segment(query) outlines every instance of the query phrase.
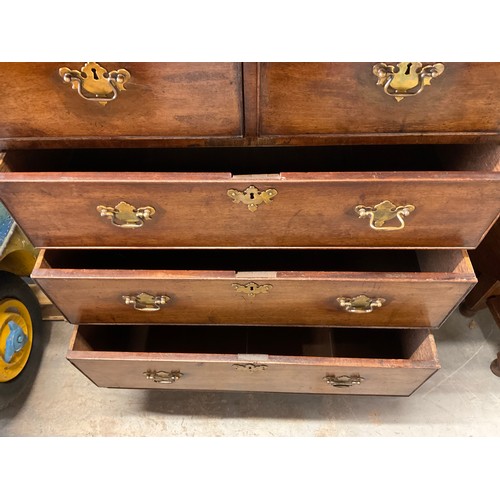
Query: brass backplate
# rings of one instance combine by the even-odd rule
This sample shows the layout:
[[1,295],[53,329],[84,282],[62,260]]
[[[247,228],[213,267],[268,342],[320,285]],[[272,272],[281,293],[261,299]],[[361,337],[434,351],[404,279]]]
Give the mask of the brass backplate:
[[154,208],[150,206],[142,207],[137,208],[126,202],[122,201],[113,207],[102,205],[95,207],[102,217],[106,217],[110,219],[113,225],[124,228],[130,228],[132,229],[142,227],[145,220],[150,220],[155,213],[156,212]]
[[[359,205],[355,207],[355,212],[362,218],[368,217],[370,220],[370,227],[375,230],[390,231],[403,229],[405,226],[404,217],[405,217],[415,210],[415,206],[410,204],[402,206],[397,206],[389,200],[386,200],[372,207],[370,206]],[[390,225],[386,226],[385,223],[396,218],[400,225]]]
[[342,388],[346,388],[355,385],[360,385],[365,379],[358,374],[351,375],[340,375],[342,376],[328,375],[323,378],[326,383],[334,387]]
[[226,194],[232,199],[234,203],[242,203],[247,205],[249,211],[254,212],[257,210],[259,205],[263,203],[270,204],[272,200],[278,193],[276,189],[271,188],[261,191],[255,186],[251,185],[243,191],[239,191],[234,189],[229,189]]
[[337,301],[341,307],[345,309],[347,312],[356,313],[369,313],[373,311],[375,307],[381,307],[387,301],[383,298],[372,298],[363,294],[353,297],[338,297]]
[[130,73],[124,69],[109,71],[95,62],[88,62],[79,70],[75,70],[65,67],[59,68],[59,74],[66,83],[71,83],[73,89],[78,91],[79,95],[86,100],[97,101],[100,105],[105,105],[116,98],[119,92],[126,90],[125,85],[131,77]]
[[260,285],[254,282],[251,282],[243,285],[241,284],[232,284],[232,286],[237,292],[246,294],[250,297],[254,297],[259,294],[263,294],[267,293],[272,289],[272,285],[268,284]]
[[422,92],[424,87],[431,84],[431,80],[441,75],[444,71],[444,66],[441,62],[423,67],[422,62],[399,62],[396,67],[383,63],[376,64],[373,68],[373,74],[378,77],[377,85],[383,86],[385,93],[393,97],[399,102],[405,98],[417,95]]
[[145,292],[142,292],[136,295],[126,295],[121,297],[126,305],[132,305],[137,310],[147,312],[158,311],[162,305],[165,305],[171,298],[165,295],[161,295],[155,296]]
[[261,372],[267,370],[267,365],[251,363],[246,363],[242,364],[233,364],[233,368],[239,371],[245,371],[250,373]]
[[148,370],[143,373],[146,379],[154,381],[155,383],[166,384],[170,384],[174,383],[182,377],[183,375],[179,370],[167,372],[165,371]]

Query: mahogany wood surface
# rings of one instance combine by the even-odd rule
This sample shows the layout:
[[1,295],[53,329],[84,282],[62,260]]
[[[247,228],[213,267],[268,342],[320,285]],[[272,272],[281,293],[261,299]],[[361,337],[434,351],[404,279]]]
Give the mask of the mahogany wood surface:
[[[82,326],[75,328],[71,345],[67,357],[71,362],[98,386],[108,387],[184,390],[248,391],[366,395],[391,395],[408,396],[413,392],[439,368],[433,337],[428,331],[401,332],[400,341],[404,346],[410,338],[415,344],[427,344],[420,352],[420,359],[382,359],[366,357],[340,357],[325,353],[321,356],[299,355],[268,355],[261,353],[257,356],[240,352],[230,354],[210,353],[208,346],[204,353],[182,353],[118,351],[100,350],[79,341],[80,332],[93,328],[101,330],[100,337],[105,337],[106,326],[93,327]],[[149,370],[166,371],[181,371],[182,377],[173,384],[162,384],[146,379],[144,373]],[[331,375],[340,376],[360,375],[364,379],[360,385],[340,388],[331,387],[322,378]],[[237,370],[234,365],[252,363],[268,367],[259,371]],[[176,332],[164,333],[164,347],[168,348],[169,340]],[[215,335],[206,335],[207,339],[215,340]],[[427,353],[427,358],[421,359],[423,351]],[[381,331],[376,333],[381,337],[386,333]],[[335,348],[335,336],[333,336],[333,348]],[[414,342],[417,337],[421,342]]]
[[280,145],[373,144],[473,143],[499,140],[500,130],[498,110],[500,63],[445,63],[445,71],[418,95],[399,102],[384,93],[372,71],[374,63],[119,63],[100,62],[106,68],[130,70],[132,77],[116,100],[104,106],[83,100],[57,73],[62,66],[80,70],[84,62],[0,63],[2,122],[0,126],[0,148],[29,148],[80,147],[109,148],[160,147]]
[[[85,100],[58,75],[60,66],[79,70],[84,63],[0,63],[0,148],[9,150],[0,156],[0,198],[36,247],[43,247],[32,275],[70,322],[83,324],[76,328],[67,358],[98,386],[109,387],[348,394],[409,395],[439,368],[434,340],[426,328],[439,326],[477,281],[465,248],[478,249],[477,268],[480,280],[465,302],[478,309],[497,288],[499,276],[488,274],[496,248],[480,256],[500,222],[488,233],[500,215],[500,63],[444,63],[446,70],[421,92],[400,102],[385,94],[372,71],[373,63],[100,63],[109,70],[125,68],[133,75],[117,99],[104,106]],[[357,205],[373,206],[387,200],[399,205],[415,205],[400,231],[375,231],[354,210]],[[138,207],[153,206],[156,213],[139,229],[115,227],[96,210],[99,205],[112,207],[123,201]],[[272,202],[252,211],[228,197],[228,189],[243,191],[250,186],[278,191]],[[387,301],[367,315],[342,310],[336,298],[364,294]],[[171,298],[159,311],[142,312],[124,303],[123,296],[143,292]],[[147,370],[181,371],[183,376],[174,384],[157,384],[143,376]],[[329,375],[360,375],[363,383],[347,388],[332,388],[322,378]],[[250,297],[236,291],[233,285],[251,283],[273,285],[269,292]],[[414,265],[397,255],[398,249],[419,249]],[[235,364],[266,364],[266,370],[235,370]],[[195,249],[212,249],[213,261],[190,254]],[[175,248],[185,259],[176,262],[172,255]],[[392,266],[379,266],[384,257]],[[266,259],[256,255],[266,249]]]
[[127,69],[132,76],[116,99],[103,106],[98,103],[85,100],[69,84],[64,82],[59,74],[59,68],[66,67],[79,71],[84,64],[76,62],[48,63],[0,63],[0,78],[2,85],[0,96],[0,108],[2,112],[0,123],[0,143],[10,144],[8,139],[91,138],[102,140],[106,138],[143,136],[150,137],[173,138],[237,137],[243,134],[243,116],[241,64],[233,63],[152,63],[106,62],[100,64],[108,70]]
[[500,108],[492,103],[500,103],[500,63],[445,63],[445,71],[422,90],[421,94],[398,101],[385,94],[372,70],[375,63],[272,63],[260,63],[259,72],[259,136],[288,136],[292,137],[313,135],[356,134],[369,135],[387,133],[392,134],[461,133],[500,133]]
[[[40,258],[31,275],[71,323],[119,323],[309,325],[387,327],[438,327],[476,282],[471,266],[466,272],[444,270],[431,272],[324,272],[300,270],[304,263],[298,260],[293,271],[269,271],[237,272],[229,270],[169,270],[169,252],[159,263],[164,269],[141,270],[141,262],[130,255],[130,270],[118,268],[94,269],[87,267],[78,269],[47,267]],[[336,298],[362,295],[385,299],[383,306],[365,314],[346,312],[339,304]],[[124,304],[123,296],[137,295],[143,292],[156,296],[166,295],[171,299],[157,311],[147,312],[135,310],[133,306]],[[268,292],[250,296],[235,290],[234,285],[245,285],[249,283],[273,286]],[[51,265],[50,251],[45,251],[46,262]],[[460,252],[447,251],[451,260],[456,259],[453,255]],[[248,266],[249,262],[241,262],[242,266]]]
[[[339,172],[284,173],[272,179],[247,176],[233,177],[228,173],[128,173],[0,173],[0,198],[36,247],[44,247],[238,247],[245,248],[272,247],[475,248],[500,213],[500,177],[496,173],[470,172],[343,173]],[[387,199],[398,205],[413,204],[416,208],[405,220],[405,229],[393,231],[377,231],[370,228],[368,218],[360,219],[355,211],[357,205],[373,206]],[[114,207],[123,200],[136,207],[153,206],[157,213],[139,229],[127,229],[114,226],[109,219],[100,216],[96,208],[101,205]],[[263,204],[253,213],[243,203],[234,203],[227,193],[229,189],[244,190],[252,185],[261,190],[276,189],[278,193],[270,204]]]

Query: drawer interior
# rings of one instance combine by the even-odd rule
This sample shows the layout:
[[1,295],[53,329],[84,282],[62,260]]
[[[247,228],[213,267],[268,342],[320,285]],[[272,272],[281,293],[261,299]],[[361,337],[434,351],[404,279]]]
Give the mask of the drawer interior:
[[428,341],[429,332],[425,330],[412,331],[391,329],[377,331],[364,329],[339,329],[320,327],[247,327],[222,326],[116,325],[105,326],[91,325],[80,325],[72,349],[74,351],[96,352],[183,353],[250,355],[304,357],[388,359],[431,360],[434,356],[431,345]]
[[[380,251],[358,250],[240,250],[233,249],[221,250],[140,250],[122,249],[106,250],[86,249],[82,250],[74,249],[63,250],[45,249],[41,268],[64,269],[100,269],[149,270],[208,270],[246,272],[271,271],[366,272],[420,272],[425,265],[423,257],[419,259],[426,251],[394,250]],[[445,253],[457,257],[461,252],[450,251]]]
[[114,149],[74,149],[12,150],[7,153],[0,170],[15,172],[220,172],[236,175],[261,174],[278,174],[282,172],[321,172],[426,171],[469,170],[500,171],[500,145],[492,144],[460,145],[369,145],[357,146],[269,147],[259,146],[240,148],[231,147],[142,149],[138,148]]
[[443,250],[438,252],[426,250],[260,250],[238,250],[234,249],[220,250],[138,250],[126,249],[100,250],[94,249],[74,250],[45,249],[40,256],[35,270],[54,269],[82,270],[89,269],[101,270],[214,271],[229,271],[239,273],[266,272],[338,272],[423,273],[442,273],[460,275],[474,273],[466,250]]

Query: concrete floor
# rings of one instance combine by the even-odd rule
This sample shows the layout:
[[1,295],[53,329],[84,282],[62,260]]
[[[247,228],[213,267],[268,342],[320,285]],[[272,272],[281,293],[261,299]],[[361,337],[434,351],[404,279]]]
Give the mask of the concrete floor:
[[500,347],[500,332],[488,310],[483,310],[473,318],[465,318],[455,311],[435,335],[442,368],[409,398],[354,396],[190,392],[104,389],[95,386],[65,359],[72,326],[62,322],[46,323],[46,346],[40,370],[34,385],[25,399],[0,412],[0,436],[232,436],[366,436],[500,436],[500,379],[492,374],[489,367]]

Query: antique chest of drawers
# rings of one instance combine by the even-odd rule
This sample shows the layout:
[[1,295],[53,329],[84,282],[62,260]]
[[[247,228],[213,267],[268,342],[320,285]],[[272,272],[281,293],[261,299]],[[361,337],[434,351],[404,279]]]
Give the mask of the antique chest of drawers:
[[0,198],[35,245],[42,249],[32,276],[75,327],[67,358],[98,386],[113,387],[351,394],[409,395],[440,367],[431,330],[442,324],[477,281],[466,250],[476,248],[500,214],[500,64],[486,63],[99,63],[0,64],[0,146],[4,151],[0,174]]

